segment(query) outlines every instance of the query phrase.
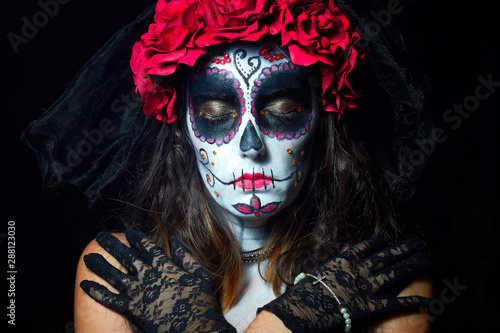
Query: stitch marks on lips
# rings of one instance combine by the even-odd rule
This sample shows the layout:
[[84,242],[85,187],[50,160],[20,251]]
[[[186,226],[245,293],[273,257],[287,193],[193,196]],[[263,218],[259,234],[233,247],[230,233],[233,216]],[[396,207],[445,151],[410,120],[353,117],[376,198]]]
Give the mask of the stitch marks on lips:
[[[252,169],[252,173],[246,172],[246,174],[242,168],[239,178],[233,171],[231,181],[225,181],[216,176],[211,169],[210,166],[214,167],[214,162],[210,161],[209,155],[206,150],[202,148],[198,150],[199,161],[205,168],[208,173],[205,174],[205,179],[208,185],[213,188],[217,182],[225,186],[232,186],[233,190],[240,189],[244,192],[249,191],[263,190],[274,189],[277,183],[289,181],[295,178],[294,185],[296,188],[303,179],[304,174],[302,170],[302,165],[305,154],[305,150],[303,146],[300,150],[300,154],[299,163],[294,159],[292,163],[296,168],[289,174],[283,178],[277,178],[274,174],[271,168],[267,174],[263,167],[259,173]],[[214,150],[214,156],[216,153]]]

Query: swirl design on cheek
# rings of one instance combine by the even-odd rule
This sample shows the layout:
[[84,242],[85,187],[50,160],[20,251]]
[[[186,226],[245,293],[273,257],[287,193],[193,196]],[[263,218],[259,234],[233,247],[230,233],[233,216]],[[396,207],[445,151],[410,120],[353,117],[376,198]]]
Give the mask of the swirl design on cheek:
[[213,173],[207,166],[210,162],[208,155],[205,149],[201,148],[200,150],[199,148],[199,162],[203,165],[204,165],[206,169],[209,173],[205,174],[205,179],[207,183],[210,187],[214,187],[215,183],[215,177]]

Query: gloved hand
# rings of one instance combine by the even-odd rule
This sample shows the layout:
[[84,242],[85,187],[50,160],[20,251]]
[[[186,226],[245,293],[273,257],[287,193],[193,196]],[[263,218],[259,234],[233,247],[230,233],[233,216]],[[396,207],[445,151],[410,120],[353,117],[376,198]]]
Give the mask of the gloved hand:
[[132,248],[129,248],[109,233],[99,233],[96,239],[100,245],[126,267],[129,273],[125,274],[111,265],[99,254],[93,253],[85,256],[84,261],[88,268],[114,286],[121,293],[115,294],[96,282],[85,280],[81,282],[80,287],[99,303],[122,314],[145,331],[149,333],[170,332],[237,332],[234,328],[226,321],[221,312],[219,300],[210,275],[198,264],[194,258],[180,243],[175,237],[170,237],[173,259],[169,258],[162,249],[138,231],[133,230],[126,233],[126,237]]
[[[351,247],[334,258],[312,269],[304,275],[300,274],[303,278],[278,298],[258,310],[258,312],[265,310],[273,313],[281,319],[285,325],[293,332],[322,332],[329,331],[338,332],[349,331],[351,327],[362,327],[367,321],[377,319],[380,315],[399,312],[411,312],[427,304],[430,300],[421,296],[401,297],[396,297],[403,287],[415,278],[421,275],[430,268],[430,260],[424,252],[425,244],[422,240],[413,239],[391,246],[385,241],[380,239],[371,239]],[[347,321],[339,309],[345,307],[349,317]],[[341,306],[333,295],[322,283],[327,285],[339,299]]]

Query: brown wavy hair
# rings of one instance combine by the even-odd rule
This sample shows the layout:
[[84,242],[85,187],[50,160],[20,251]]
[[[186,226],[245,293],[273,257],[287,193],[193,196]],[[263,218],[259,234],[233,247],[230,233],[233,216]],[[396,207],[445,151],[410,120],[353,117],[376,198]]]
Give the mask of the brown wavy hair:
[[[356,84],[365,85],[368,89],[354,89],[362,93],[358,110],[347,111],[340,120],[335,113],[321,111],[314,139],[312,163],[303,187],[295,201],[274,217],[275,227],[265,247],[272,250],[265,270],[260,274],[271,284],[276,295],[280,294],[283,284],[290,286],[295,276],[336,255],[345,243],[354,244],[365,239],[380,237],[394,242],[412,232],[413,226],[398,226],[391,198],[396,202],[408,199],[414,191],[413,184],[421,172],[424,162],[405,177],[396,176],[403,174],[404,160],[422,138],[429,138],[432,125],[428,118],[424,97],[427,86],[425,77],[412,67],[400,35],[392,24],[376,35],[370,37],[362,51],[366,56],[366,64],[353,75],[359,75]],[[195,156],[189,142],[184,119],[179,119],[174,123],[166,125],[155,121],[150,133],[154,146],[148,165],[134,188],[138,190],[130,227],[141,229],[168,250],[168,237],[174,233],[213,277],[220,296],[223,312],[239,301],[242,291],[241,281],[242,269],[238,244],[225,221],[221,219],[224,214],[208,192],[198,172]],[[375,0],[367,2],[351,0],[348,4],[341,2],[354,27],[364,32],[372,20],[370,10],[378,7]],[[179,71],[176,83],[189,76]],[[386,181],[387,175],[392,175],[390,192]],[[178,115],[184,115],[183,107],[176,106]]]
[[[290,205],[274,218],[277,223],[265,247],[272,249],[265,272],[260,273],[271,284],[276,295],[280,294],[283,283],[290,287],[293,278],[301,271],[306,271],[323,261],[336,255],[344,243],[354,244],[367,238],[380,237],[395,241],[399,233],[389,195],[373,172],[368,153],[343,119],[338,120],[335,113],[321,111],[313,145],[313,154],[310,172],[298,197]],[[183,117],[172,124],[154,124],[150,134],[154,137],[154,152],[139,182],[135,206],[143,208],[134,211],[131,227],[141,229],[168,250],[168,236],[175,234],[214,278],[220,296],[223,311],[228,309],[238,301],[242,292],[241,280],[242,268],[238,243],[223,218],[224,214],[208,192],[198,172],[194,151],[190,144]]]

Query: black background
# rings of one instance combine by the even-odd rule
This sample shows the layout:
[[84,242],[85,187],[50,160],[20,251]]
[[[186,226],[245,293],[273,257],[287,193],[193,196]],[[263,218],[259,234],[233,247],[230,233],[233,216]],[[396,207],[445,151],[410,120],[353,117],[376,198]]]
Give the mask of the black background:
[[[435,265],[434,274],[436,300],[431,309],[437,332],[488,332],[498,329],[499,289],[494,269],[500,258],[497,242],[499,233],[498,152],[498,88],[454,130],[442,117],[447,110],[473,96],[480,83],[479,76],[500,82],[498,32],[494,3],[483,0],[471,2],[401,0],[402,11],[392,18],[400,27],[415,61],[428,75],[433,88],[430,101],[437,126],[445,131],[447,138],[443,143],[436,144],[415,196],[406,206],[412,223],[418,223],[429,242]],[[28,122],[36,118],[57,99],[78,69],[122,26],[133,20],[150,2],[146,1],[90,0],[73,0],[59,7],[57,14],[50,18],[28,42],[19,46],[19,52],[15,53],[7,37],[9,31],[21,35],[22,17],[31,18],[42,9],[36,1],[3,1],[1,7],[2,107],[1,210],[0,231],[2,271],[1,325],[7,322],[6,245],[7,221],[16,221],[16,327],[9,326],[9,331],[72,332],[74,279],[77,260],[82,250],[102,227],[98,212],[89,212],[84,199],[75,191],[69,190],[59,198],[48,198],[42,194],[41,179],[35,156],[19,142],[19,136]]]

